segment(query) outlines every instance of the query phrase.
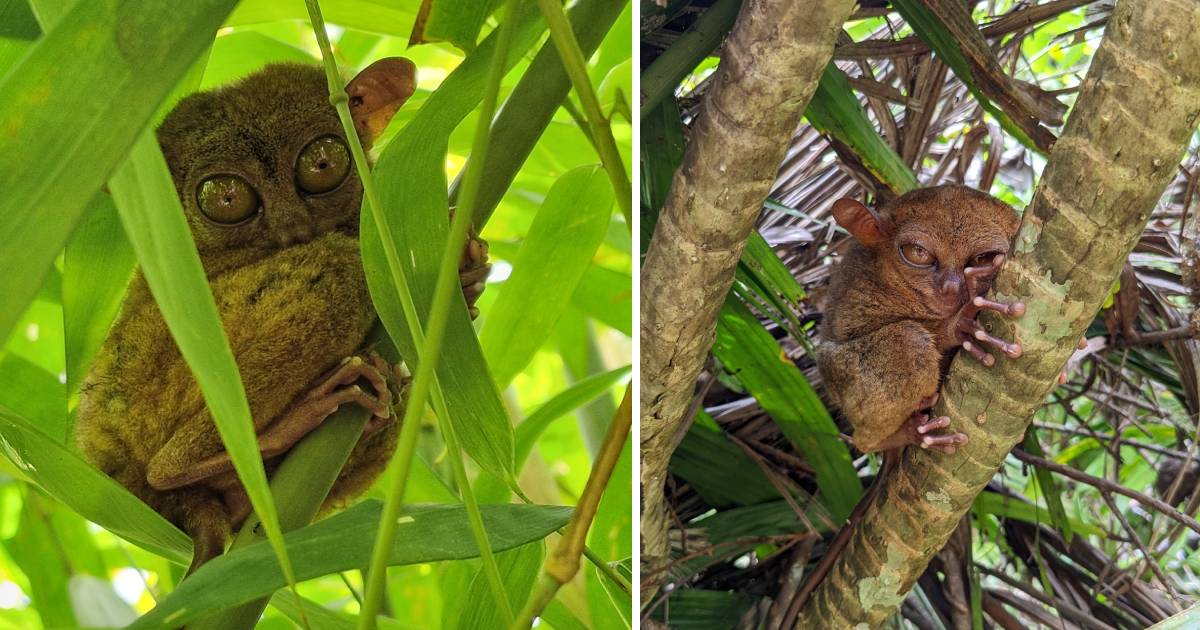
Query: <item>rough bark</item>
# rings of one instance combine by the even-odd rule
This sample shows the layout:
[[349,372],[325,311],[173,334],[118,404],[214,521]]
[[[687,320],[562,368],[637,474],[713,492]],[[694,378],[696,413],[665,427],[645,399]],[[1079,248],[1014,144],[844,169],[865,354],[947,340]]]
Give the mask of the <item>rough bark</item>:
[[708,92],[680,170],[676,174],[642,269],[641,338],[641,437],[643,505],[642,525],[644,590],[653,590],[657,583],[653,571],[666,559],[667,547],[663,489],[668,461],[697,377],[713,341],[717,313],[733,280],[735,267],[793,133],[831,55],[838,32],[854,7],[854,0],[746,0],[726,44],[713,88]]
[[987,321],[1002,337],[1019,339],[1026,349],[1023,358],[999,362],[990,370],[968,360],[955,360],[937,413],[951,416],[955,428],[968,434],[970,442],[953,457],[910,448],[877,501],[871,506],[842,556],[798,619],[796,628],[875,628],[898,609],[905,595],[1027,428],[1031,416],[1053,388],[1057,374],[1102,303],[1177,166],[1200,117],[1200,2],[1189,0],[1119,0],[1073,112],[1043,174],[1033,200],[1025,212],[1013,250],[992,291],[1002,299],[1023,299],[1028,313],[1016,322]]

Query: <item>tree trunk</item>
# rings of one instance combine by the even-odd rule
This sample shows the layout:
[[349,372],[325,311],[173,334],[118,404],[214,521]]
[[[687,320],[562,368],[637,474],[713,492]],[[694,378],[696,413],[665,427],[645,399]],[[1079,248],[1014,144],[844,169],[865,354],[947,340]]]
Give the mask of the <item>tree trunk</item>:
[[1043,174],[1033,200],[1026,211],[1010,257],[992,290],[999,299],[1023,299],[1028,313],[1016,322],[986,320],[1001,337],[1018,339],[1026,349],[1020,360],[1000,360],[991,370],[969,360],[954,361],[937,413],[951,416],[954,428],[968,434],[970,442],[953,457],[910,448],[876,503],[870,507],[844,553],[799,618],[797,628],[876,627],[897,611],[908,591],[1027,428],[1030,417],[1054,387],[1056,376],[1105,298],[1161,194],[1172,177],[1200,117],[1200,2],[1180,0],[1119,0],[1073,112]]
[[682,167],[677,172],[642,269],[641,340],[641,437],[643,505],[642,525],[644,590],[652,591],[656,585],[654,569],[661,566],[667,555],[666,524],[663,490],[667,466],[695,382],[714,338],[716,315],[732,283],[735,267],[781,162],[788,143],[831,55],[837,35],[854,7],[854,0],[746,0],[724,49],[715,84],[704,100],[704,109],[694,127]]

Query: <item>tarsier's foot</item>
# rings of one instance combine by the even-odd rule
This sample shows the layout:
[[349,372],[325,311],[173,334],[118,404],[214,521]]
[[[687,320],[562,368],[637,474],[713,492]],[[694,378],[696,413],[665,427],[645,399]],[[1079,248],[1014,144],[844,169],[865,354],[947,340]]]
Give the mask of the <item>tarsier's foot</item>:
[[[472,227],[468,232],[466,244],[459,266],[460,281],[471,318],[475,319],[480,311],[475,307],[475,303],[485,289],[485,282],[492,266],[488,262],[488,243],[477,235]],[[451,218],[455,210],[451,208]]]
[[911,436],[911,443],[926,449],[933,449],[946,454],[953,454],[958,448],[969,440],[966,435],[958,432],[935,434],[930,434],[931,432],[948,428],[951,422],[948,416],[933,417],[927,413],[920,411],[910,416],[905,427]]
[[963,307],[958,320],[956,332],[962,348],[986,366],[992,366],[995,362],[994,357],[983,349],[984,344],[993,347],[1011,358],[1018,358],[1023,351],[1021,344],[1004,341],[989,334],[975,319],[981,310],[990,310],[1008,317],[1021,317],[1025,312],[1025,306],[1022,302],[1002,303],[990,300],[978,294],[977,284],[980,279],[989,278],[997,272],[1004,259],[1004,255],[996,255],[989,265],[981,267],[969,267],[963,271],[967,279],[968,295],[974,296],[971,301]]
[[[369,432],[376,430],[391,418],[393,395],[388,383],[388,375],[392,370],[381,357],[372,352],[365,357],[355,356],[347,357],[309,392],[278,419],[260,436],[260,448],[265,458],[287,452],[298,441],[318,426],[342,405],[348,403],[355,403],[372,412],[373,416],[365,431]],[[355,383],[362,378],[369,383],[371,391],[367,391]]]

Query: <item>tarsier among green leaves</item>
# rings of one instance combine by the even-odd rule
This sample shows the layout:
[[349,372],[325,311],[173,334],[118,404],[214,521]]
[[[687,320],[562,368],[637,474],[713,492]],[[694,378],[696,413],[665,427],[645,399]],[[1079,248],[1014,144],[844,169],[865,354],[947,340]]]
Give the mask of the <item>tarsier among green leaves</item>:
[[[355,402],[374,414],[322,509],[343,503],[365,490],[384,467],[395,446],[406,378],[367,347],[366,337],[376,321],[359,255],[358,230],[362,190],[320,67],[297,64],[271,65],[235,85],[186,97],[166,118],[157,132],[242,377],[261,451],[269,470],[296,443],[342,405]],[[223,552],[229,534],[247,518],[251,508],[197,385],[172,338],[140,273],[131,283],[120,314],[101,349],[82,388],[77,425],[77,442],[85,457],[194,538],[192,570]],[[416,87],[411,61],[388,57],[363,70],[346,88],[359,140],[368,148]],[[486,244],[473,237],[464,252],[460,275],[469,306],[481,294],[488,271]]]

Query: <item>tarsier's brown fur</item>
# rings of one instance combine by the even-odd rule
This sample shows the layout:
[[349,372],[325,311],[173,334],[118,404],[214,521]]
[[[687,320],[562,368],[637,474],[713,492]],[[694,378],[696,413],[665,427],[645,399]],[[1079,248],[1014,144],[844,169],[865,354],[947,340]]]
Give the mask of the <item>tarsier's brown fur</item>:
[[[169,165],[243,381],[260,447],[269,470],[292,445],[342,403],[357,401],[376,415],[328,496],[324,509],[362,493],[382,470],[394,448],[399,428],[392,395],[404,379],[363,346],[376,319],[360,261],[357,235],[362,188],[352,168],[338,188],[318,195],[305,194],[296,183],[297,155],[317,137],[344,136],[319,66],[273,65],[231,86],[185,98],[162,123],[157,135]],[[82,388],[77,425],[78,447],[89,460],[194,538],[193,569],[222,551],[230,532],[248,515],[249,507],[198,387],[171,336],[140,272],[132,282],[121,311]],[[347,86],[361,142],[368,147],[413,88],[412,64],[406,60],[386,59],[372,65]],[[197,184],[213,174],[237,175],[253,186],[262,202],[257,217],[237,225],[218,225],[206,219],[197,206]],[[472,240],[462,273],[469,303],[478,296],[487,272],[486,248]],[[375,386],[373,392],[353,384],[361,377]]]
[[[963,186],[944,186],[917,190],[901,196],[877,211],[881,219],[892,226],[883,241],[868,246],[857,239],[850,245],[830,280],[817,359],[827,392],[854,428],[854,444],[862,451],[877,451],[938,389],[944,367],[967,338],[960,330],[963,318],[973,320],[978,310],[969,302],[986,291],[995,270],[979,264],[984,273],[970,282],[964,274],[971,261],[992,263],[986,257],[1006,255],[1020,220],[1011,207],[981,192]],[[906,263],[898,251],[901,242],[917,241],[937,259],[934,268],[920,269]],[[968,284],[976,284],[971,295]]]
[[[854,237],[832,276],[824,306],[824,317],[816,359],[827,394],[854,429],[853,442],[861,452],[884,451],[884,464],[875,480],[789,606],[788,615],[792,620],[830,569],[868,505],[879,497],[882,481],[895,466],[900,452],[908,443],[949,453],[966,442],[965,434],[943,431],[951,425],[948,417],[931,418],[925,411],[933,405],[950,360],[960,348],[990,366],[995,359],[982,348],[986,344],[1011,357],[1020,356],[1021,346],[992,337],[975,322],[979,309],[989,309],[1011,317],[1025,313],[1022,303],[1002,304],[983,298],[1019,227],[1019,218],[1011,207],[986,194],[963,186],[949,185],[911,191],[874,212],[850,198],[834,202],[834,219]],[[930,265],[915,265],[902,254],[903,248],[918,245]]]

